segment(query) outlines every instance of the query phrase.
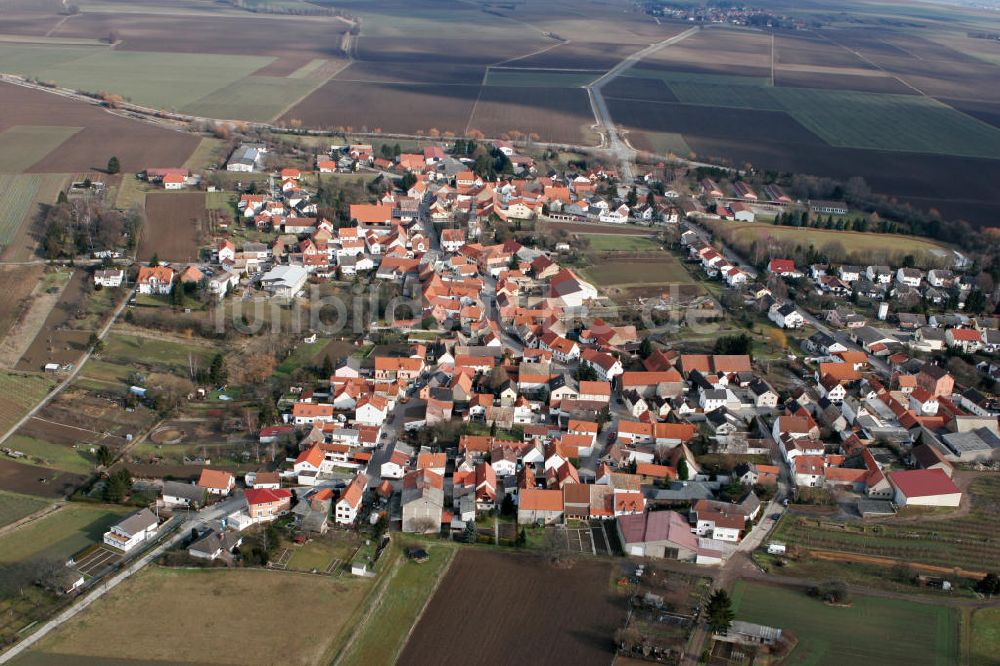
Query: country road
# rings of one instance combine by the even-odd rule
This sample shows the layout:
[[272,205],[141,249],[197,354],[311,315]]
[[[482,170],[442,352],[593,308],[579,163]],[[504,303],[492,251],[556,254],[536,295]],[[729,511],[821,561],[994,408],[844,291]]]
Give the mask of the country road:
[[675,44],[700,31],[701,27],[693,27],[683,32],[657,43],[651,45],[627,57],[610,70],[587,86],[593,110],[598,123],[607,138],[608,148],[613,156],[620,162],[622,182],[631,183],[635,180],[633,166],[635,150],[622,139],[612,118],[603,95],[603,87],[628,70],[644,58],[670,45]]

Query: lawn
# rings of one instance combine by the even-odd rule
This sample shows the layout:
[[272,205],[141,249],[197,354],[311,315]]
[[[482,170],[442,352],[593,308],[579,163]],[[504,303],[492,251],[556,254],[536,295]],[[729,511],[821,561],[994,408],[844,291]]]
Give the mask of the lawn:
[[194,103],[263,67],[273,61],[272,57],[202,54],[123,51],[91,47],[54,47],[46,45],[19,44],[13,49],[0,47],[0,70],[30,76],[80,90],[92,92],[103,91],[120,95],[133,102],[154,107],[175,110]]
[[20,173],[27,169],[50,153],[81,129],[77,127],[39,126],[14,126],[0,133],[0,155],[3,155],[3,162],[0,166],[0,170],[10,173]]
[[20,461],[30,464],[35,464],[74,473],[89,474],[94,468],[94,458],[84,452],[84,448],[89,449],[89,445],[83,445],[77,449],[65,444],[57,443],[19,434],[14,434],[6,441],[5,445],[27,455]]
[[5,433],[53,388],[54,383],[50,378],[32,374],[23,374],[4,371],[0,371],[0,434]]
[[[167,663],[264,664],[306,664],[329,663],[328,651],[371,587],[370,580],[313,576],[264,570],[175,570],[150,566],[119,586],[37,645],[21,663],[44,663],[57,657],[70,657],[80,664],[98,659],[112,662],[117,660]],[[108,640],[113,636],[128,636],[130,640]]]
[[846,663],[913,664],[931,664],[946,666],[957,663],[958,651],[958,616],[954,609],[909,601],[854,595],[850,607],[833,607],[811,598],[803,592],[739,581],[735,584],[732,596],[737,619],[778,627],[794,632],[800,642],[783,663],[789,666],[839,666]]
[[972,614],[972,639],[971,652],[972,664],[987,664],[994,663],[1000,653],[1000,608],[979,608]]
[[[195,150],[183,166],[186,168],[199,171],[207,167],[216,166],[226,157],[221,153],[227,145],[222,140],[211,137],[203,137]],[[206,196],[210,198],[211,194]]]
[[[316,342],[309,344],[300,341],[288,356],[276,367],[276,373],[286,375],[290,374],[296,370],[304,367],[308,367],[314,364],[321,365],[324,360],[320,355],[330,342],[331,338],[317,338]],[[331,362],[335,365],[340,358],[331,355]]]
[[64,561],[93,543],[99,542],[108,528],[122,519],[123,515],[133,509],[127,507],[93,504],[71,503],[43,518],[0,538],[0,565],[40,557],[48,557]]
[[41,498],[2,491],[0,491],[0,527],[12,524],[40,510],[49,505],[49,501]]
[[661,245],[653,238],[646,236],[633,236],[622,234],[586,234],[585,238],[590,241],[589,250],[594,251],[643,251],[660,249]]
[[20,226],[30,212],[31,204],[35,197],[42,182],[42,177],[35,175],[0,175],[0,246],[6,246],[11,242]]
[[290,545],[292,555],[288,563],[288,569],[304,571],[325,571],[333,561],[339,560],[343,563],[348,560],[358,545],[358,536],[353,532],[332,531],[325,535],[317,536],[307,543],[302,545]]
[[[380,604],[360,633],[355,637],[347,651],[338,659],[338,663],[346,665],[388,664],[395,663],[411,630],[439,581],[447,571],[457,550],[451,543],[419,544],[428,551],[430,558],[426,563],[420,564],[406,560],[402,561],[382,595]],[[394,542],[391,548],[402,548]]]

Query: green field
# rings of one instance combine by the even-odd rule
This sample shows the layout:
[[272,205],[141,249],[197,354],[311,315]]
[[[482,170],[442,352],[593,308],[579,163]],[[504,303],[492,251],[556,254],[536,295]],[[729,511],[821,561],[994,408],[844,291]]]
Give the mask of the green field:
[[91,447],[74,448],[66,444],[51,442],[34,437],[18,434],[14,434],[4,444],[27,455],[19,461],[79,474],[88,474],[94,469],[95,459],[83,450]]
[[[427,549],[430,560],[422,564],[404,560],[400,565],[382,598],[382,602],[367,624],[338,662],[347,665],[387,664],[394,663],[404,645],[409,632],[428,601],[438,581],[447,571],[456,551],[452,543],[419,544]],[[400,547],[394,544],[392,548]]]
[[214,355],[212,351],[199,345],[187,345],[182,343],[115,332],[105,338],[105,347],[99,358],[106,364],[119,364],[127,367],[139,364],[156,371],[179,373],[186,375],[192,354],[201,367],[206,367]]
[[0,154],[3,158],[0,170],[10,173],[21,173],[42,159],[81,129],[77,127],[39,126],[14,126],[0,133]]
[[485,85],[492,86],[531,87],[583,87],[591,83],[602,75],[602,71],[584,72],[549,70],[490,68],[487,73]]
[[1000,608],[981,608],[974,611],[972,618],[971,641],[971,663],[977,665],[996,664],[1000,655]]
[[[272,57],[226,55],[120,51],[97,47],[56,47],[48,45],[19,44],[15,46],[0,45],[0,70],[34,77],[68,87],[89,92],[103,91],[120,95],[133,102],[158,108],[177,110],[198,101],[212,93],[246,77],[273,61]],[[269,91],[257,91],[264,97],[269,96]]]
[[648,145],[648,149],[657,154],[662,155],[666,155],[671,153],[681,156],[685,156],[690,155],[693,151],[681,133],[641,131],[636,133],[645,138]]
[[269,121],[283,113],[287,108],[322,84],[323,80],[285,77],[257,76],[247,76],[210,93],[203,97],[184,106],[180,111],[187,114],[216,118],[235,119],[264,122]]
[[49,505],[50,501],[41,498],[3,491],[0,491],[0,527],[9,525],[36,512]]
[[590,241],[589,250],[594,251],[650,251],[659,249],[661,245],[655,238],[644,236],[632,236],[621,234],[588,234],[583,237]]
[[610,260],[581,269],[582,275],[598,287],[615,286],[619,287],[632,285],[639,286],[648,285],[685,284],[693,284],[692,276],[671,256],[665,254],[662,261],[643,260],[641,264],[630,262],[626,259],[614,261]]
[[779,242],[783,241],[806,248],[810,245],[830,255],[829,259],[834,262],[851,260],[855,255],[864,255],[861,259],[871,260],[882,259],[893,265],[900,264],[904,255],[913,254],[919,266],[923,262],[936,260],[938,264],[951,257],[951,250],[932,240],[914,236],[885,234],[780,226],[764,222],[726,222],[710,220],[705,223],[729,245],[746,254],[753,242],[760,243],[769,238]]
[[293,72],[287,78],[298,79],[308,78],[315,72],[328,62],[326,59],[314,59]]
[[42,182],[42,177],[35,175],[0,175],[0,246],[8,245],[22,223],[30,212],[31,204],[35,197]]
[[811,598],[802,592],[740,581],[736,583],[732,594],[736,619],[773,626],[794,632],[799,643],[783,663],[789,666],[835,666],[865,663],[892,664],[932,664],[936,666],[950,666],[958,662],[958,615],[954,609],[909,601],[854,595],[850,607],[834,607]]
[[330,564],[336,560],[340,560],[342,565],[347,562],[357,546],[359,539],[355,532],[332,531],[325,535],[317,536],[307,543],[302,545],[291,545],[292,554],[288,564],[288,569],[303,571],[326,571]]
[[[720,81],[718,77],[668,72],[655,77],[665,81],[680,103],[713,107],[785,112],[831,146],[866,149],[943,154],[973,157],[995,158],[1000,152],[1000,130],[928,97],[923,96],[820,89],[770,87],[753,78],[745,81]],[[645,70],[629,72],[634,76]]]
[[43,518],[0,538],[0,565],[37,557],[45,557],[65,560],[93,543],[100,542],[103,534],[112,525],[118,522],[130,508],[117,506],[72,503]]
[[698,83],[705,85],[751,86],[770,87],[770,78],[729,75],[718,75],[689,72],[672,71],[657,69],[650,69],[639,67],[628,69],[626,75],[631,77],[660,79],[669,85],[675,84]]

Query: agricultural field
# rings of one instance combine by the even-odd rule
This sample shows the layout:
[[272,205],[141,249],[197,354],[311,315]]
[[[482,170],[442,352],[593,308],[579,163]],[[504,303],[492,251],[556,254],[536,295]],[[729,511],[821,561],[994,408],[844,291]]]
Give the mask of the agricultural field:
[[0,538],[0,565],[36,558],[52,558],[64,561],[93,543],[100,542],[104,532],[130,511],[129,507],[92,504],[69,503],[46,516]]
[[[208,654],[216,664],[244,664],[250,654],[256,663],[307,664],[328,663],[331,647],[369,591],[372,581],[348,577],[331,578],[264,570],[176,570],[150,566],[118,587],[38,644],[18,664],[85,662],[92,659],[203,664]],[[251,600],[270,609],[267,613],[239,612]],[[277,630],[276,618],[289,619],[295,630]],[[172,618],[170,622],[153,621],[148,612],[155,607],[159,616]],[[129,640],[108,641],[109,635],[128,636]],[[233,636],[239,636],[239,648],[234,650]],[[196,598],[198,612],[190,612]]]
[[[72,328],[75,323],[93,314],[89,310],[91,285],[88,271],[78,269],[73,271],[55,303],[47,314],[36,335],[15,366],[19,370],[35,372],[41,371],[47,363],[72,364],[77,362],[85,351],[90,332]],[[56,279],[65,277],[65,273],[48,275],[57,287]]]
[[[430,560],[421,564],[403,559],[399,564],[379,602],[376,613],[371,616],[359,635],[354,638],[348,648],[338,659],[338,663],[354,666],[395,663],[415,623],[429,601],[438,583],[450,568],[457,550],[453,545],[445,542],[417,544],[427,550]],[[389,548],[399,549],[403,547],[399,542],[395,542]]]
[[882,263],[892,265],[900,265],[904,256],[913,255],[918,265],[929,267],[947,264],[952,256],[951,250],[941,244],[931,240],[914,236],[896,235],[888,237],[884,234],[779,226],[767,223],[729,223],[709,221],[708,226],[728,244],[748,255],[751,244],[755,242],[761,247],[771,243],[807,247],[811,245],[818,250],[830,254],[830,261],[849,261],[853,259],[860,263]]
[[38,497],[0,491],[0,528],[10,525],[49,506],[50,502]]
[[484,85],[490,86],[511,87],[543,87],[547,88],[558,87],[583,87],[591,83],[601,75],[602,71],[573,71],[522,69],[503,67],[493,67],[488,69]]
[[0,152],[3,156],[3,162],[0,166],[0,170],[10,173],[21,173],[53,151],[82,128],[76,127],[40,126],[14,126],[0,133]]
[[663,253],[662,257],[620,258],[606,257],[585,268],[581,269],[581,273],[599,287],[660,286],[671,284],[686,285],[694,284],[691,276],[671,254]]
[[22,224],[26,221],[31,211],[31,205],[34,200],[42,181],[41,177],[37,176],[15,175],[0,175],[0,246],[8,246],[14,238]]
[[191,155],[199,140],[196,136],[164,129],[111,114],[94,105],[0,82],[0,132],[15,126],[83,127],[26,170],[32,173],[53,173],[64,174],[103,170],[112,154],[119,158],[123,172],[136,172],[152,164],[179,166]]
[[0,434],[4,433],[10,428],[33,407],[53,388],[54,384],[52,379],[38,375],[15,373],[0,371]]
[[799,643],[782,663],[791,666],[838,666],[844,663],[862,663],[868,661],[890,664],[917,663],[947,666],[958,662],[958,615],[955,609],[905,600],[853,595],[850,607],[834,607],[809,597],[802,590],[792,590],[740,581],[735,584],[732,595],[736,619],[778,627],[793,632]]
[[[235,119],[263,122],[269,121],[280,115],[290,106],[313,91],[322,82],[311,79],[254,75],[237,80],[186,105],[180,110],[184,113],[214,118]],[[268,94],[261,94],[265,89]]]
[[44,272],[44,268],[40,266],[2,266],[0,270],[0,340],[7,335],[11,328],[28,306],[28,298],[33,291]]
[[54,499],[68,497],[86,480],[86,476],[49,468],[34,466],[28,466],[4,457],[0,461],[0,489],[22,494]]
[[152,372],[178,374],[187,377],[190,373],[191,368],[207,368],[214,353],[204,342],[197,340],[186,343],[176,340],[143,335],[132,335],[120,332],[112,332],[105,340],[105,346],[100,356],[100,360],[105,363],[132,369],[140,368]]
[[474,128],[492,137],[535,135],[544,141],[594,144],[589,127],[595,123],[587,92],[581,88],[547,88],[543,94],[531,87],[516,87],[484,86],[469,120],[470,131]]
[[1000,608],[980,608],[973,611],[971,625],[971,664],[990,664],[1000,652]]
[[[511,663],[542,663],[607,664],[613,657],[613,639],[615,628],[621,626],[625,617],[625,598],[615,598],[611,592],[612,565],[603,561],[578,561],[570,568],[554,568],[543,559],[484,550],[463,549],[459,553],[416,626],[399,659],[400,663],[459,663],[471,654],[504,655],[504,660]],[[482,585],[484,572],[507,583],[501,586]],[[452,633],[456,618],[463,618],[463,631]],[[546,603],[526,604],[529,599],[546,599]]]
[[161,260],[184,262],[196,261],[206,219],[205,194],[201,192],[187,192],[173,193],[159,192],[146,195],[147,222],[142,229],[139,244],[138,257],[140,261],[149,261],[155,255]]
[[593,251],[640,251],[657,250],[662,246],[654,237],[639,235],[611,234],[595,234],[583,235],[589,242],[588,250]]
[[40,177],[41,181],[38,185],[34,197],[28,206],[26,213],[20,224],[0,251],[0,256],[4,261],[23,262],[37,259],[40,239],[43,231],[41,227],[44,220],[41,214],[45,205],[56,203],[59,194],[67,184],[69,176],[65,174],[42,174],[38,176],[17,175],[12,177],[18,179]]
[[853,556],[862,561],[867,557],[879,558],[888,567],[897,561],[947,573],[959,567],[971,576],[980,577],[987,571],[1000,570],[1000,554],[997,550],[995,532],[992,528],[996,504],[1000,499],[1000,479],[987,476],[973,480],[967,491],[971,500],[971,508],[968,514],[955,517],[930,517],[898,523],[886,522],[871,524],[833,522],[822,518],[789,515],[779,523],[774,539],[795,545],[805,553],[820,553],[849,559]]

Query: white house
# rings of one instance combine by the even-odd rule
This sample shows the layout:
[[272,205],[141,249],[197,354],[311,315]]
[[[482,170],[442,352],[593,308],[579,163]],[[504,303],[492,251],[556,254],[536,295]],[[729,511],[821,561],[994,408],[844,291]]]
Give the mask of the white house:
[[896,278],[897,282],[903,285],[913,287],[919,287],[923,278],[923,273],[919,269],[902,267],[897,270]]
[[358,513],[362,505],[363,495],[368,479],[364,473],[359,473],[347,487],[335,505],[335,523],[342,525],[351,525],[356,521]]
[[143,542],[155,535],[158,527],[158,519],[150,510],[144,508],[134,513],[104,533],[103,542],[108,545],[125,552],[129,552]]
[[124,270],[118,269],[111,269],[107,270],[100,270],[96,271],[93,278],[95,286],[116,288],[122,285],[124,278]]
[[157,266],[153,267],[147,266],[142,266],[139,270],[137,280],[139,294],[148,294],[165,295],[169,294],[173,286],[175,275],[174,271],[170,267]]
[[770,307],[768,318],[781,328],[800,328],[805,324],[804,319],[793,303],[786,303],[782,305],[775,304]]

